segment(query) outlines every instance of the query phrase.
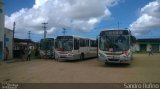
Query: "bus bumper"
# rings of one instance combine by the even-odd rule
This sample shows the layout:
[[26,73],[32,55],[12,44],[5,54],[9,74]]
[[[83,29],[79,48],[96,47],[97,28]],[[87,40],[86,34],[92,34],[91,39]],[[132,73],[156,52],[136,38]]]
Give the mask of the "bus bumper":
[[131,63],[131,59],[129,58],[124,58],[126,59],[122,58],[124,59],[118,58],[120,59],[114,59],[102,57],[98,57],[98,61],[102,62],[103,63],[119,63],[130,64]]
[[74,60],[79,58],[75,55],[71,56],[63,55],[58,55],[60,56],[56,56],[55,59],[64,61],[69,60]]

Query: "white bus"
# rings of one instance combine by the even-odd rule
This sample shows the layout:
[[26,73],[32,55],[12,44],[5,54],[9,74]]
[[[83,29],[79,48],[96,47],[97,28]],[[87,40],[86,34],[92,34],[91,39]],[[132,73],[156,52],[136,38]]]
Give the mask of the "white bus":
[[97,44],[96,40],[91,39],[87,38],[83,38],[75,36],[57,36],[55,44],[55,59],[64,60],[71,60],[82,59],[82,60],[86,58],[98,57],[97,56]]
[[98,60],[107,64],[108,63],[122,63],[129,64],[131,63],[132,55],[132,51],[133,41],[136,39],[130,34],[132,33],[128,30],[103,30],[105,31],[101,31],[99,36],[98,39]]

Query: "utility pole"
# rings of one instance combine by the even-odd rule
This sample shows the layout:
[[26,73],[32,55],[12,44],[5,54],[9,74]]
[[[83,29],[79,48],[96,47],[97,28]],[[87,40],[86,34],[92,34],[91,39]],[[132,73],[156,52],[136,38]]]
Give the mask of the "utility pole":
[[14,21],[13,26],[13,39],[14,41],[15,29],[16,23]]
[[44,39],[46,39],[47,32],[46,28],[47,29],[46,25],[49,23],[44,23],[46,22],[42,23],[43,24],[42,28],[44,29]]
[[12,50],[12,56],[14,59],[14,40],[15,30],[16,22],[14,22],[13,25],[13,33],[12,46],[13,49]]
[[[30,37],[31,31],[28,31],[28,33],[29,41],[31,40]],[[27,42],[27,46],[29,49],[29,47],[30,43],[29,45],[30,42]]]
[[67,29],[63,28],[63,32],[62,30],[63,36],[65,36],[66,32]]
[[31,32],[32,31],[28,31],[28,36],[30,41],[31,39],[30,38]]

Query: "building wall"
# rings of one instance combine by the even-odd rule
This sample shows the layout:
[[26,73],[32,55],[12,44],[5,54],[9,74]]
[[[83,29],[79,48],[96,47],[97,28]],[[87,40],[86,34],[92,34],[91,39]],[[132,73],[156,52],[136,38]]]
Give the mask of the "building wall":
[[3,54],[4,46],[3,39],[4,41],[4,17],[3,4],[3,0],[0,0],[0,60],[4,59],[3,58]]
[[136,43],[134,47],[136,52],[141,50],[140,49],[139,43]]
[[9,57],[7,58],[12,59],[13,57],[13,31],[9,29],[5,28],[4,41],[4,47],[7,47],[9,50]]
[[152,47],[151,44],[147,44],[147,48],[146,51],[149,52],[151,47]]
[[[145,51],[148,52],[149,52],[149,51],[151,47],[153,51],[153,46],[152,48],[153,44],[153,43],[148,43],[146,43],[146,47]],[[139,49],[141,49],[140,46],[142,43],[136,43],[134,49],[135,47],[136,52],[142,51]],[[160,53],[160,43],[158,44],[159,43],[154,43],[155,44],[159,45],[159,48],[156,50],[159,50]],[[143,44],[144,44],[144,43],[143,42]]]

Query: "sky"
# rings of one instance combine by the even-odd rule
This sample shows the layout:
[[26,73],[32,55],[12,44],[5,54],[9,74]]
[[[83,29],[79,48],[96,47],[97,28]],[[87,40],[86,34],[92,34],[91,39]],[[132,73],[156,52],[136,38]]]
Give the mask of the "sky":
[[160,38],[160,0],[4,0],[5,6],[5,27],[11,29],[13,28],[13,22],[16,22],[15,37],[27,39],[28,37],[28,31],[31,31],[31,39],[34,41],[38,41],[44,37],[44,32],[42,27],[42,23],[47,22],[47,37],[50,38],[54,38],[59,35],[63,35],[62,31],[65,27],[66,31],[66,35],[74,35],[84,37],[95,38],[99,35],[100,31],[108,29],[118,29],[118,25],[120,29],[129,28],[134,36],[136,36],[136,38]]

